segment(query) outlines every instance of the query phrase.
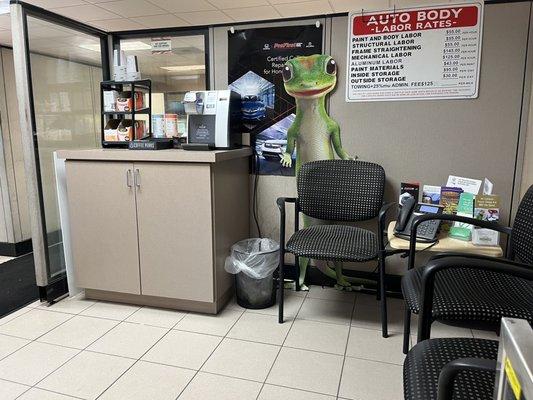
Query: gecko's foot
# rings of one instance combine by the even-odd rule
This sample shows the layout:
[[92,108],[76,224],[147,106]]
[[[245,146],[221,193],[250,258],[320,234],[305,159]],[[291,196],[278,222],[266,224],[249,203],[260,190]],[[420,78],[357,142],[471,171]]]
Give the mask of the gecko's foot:
[[300,284],[300,291],[307,291],[305,292],[309,291],[309,287],[305,284],[304,283]]
[[[296,291],[296,285],[294,281],[290,282],[285,282],[284,284],[284,288],[290,290]],[[301,285],[300,283],[300,291],[309,291],[309,287],[306,285],[302,283]]]
[[335,286],[335,289],[343,291],[352,291],[353,289],[351,283],[346,280],[345,277],[341,276],[343,277],[338,278]]

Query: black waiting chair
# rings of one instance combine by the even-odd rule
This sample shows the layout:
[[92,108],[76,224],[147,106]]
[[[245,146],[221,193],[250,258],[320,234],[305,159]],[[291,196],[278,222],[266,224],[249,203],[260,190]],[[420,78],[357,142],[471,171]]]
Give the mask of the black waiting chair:
[[404,400],[492,400],[494,395],[495,379],[499,341],[467,338],[440,338],[425,340],[419,343],[410,350],[404,362],[403,372],[404,388]]
[[433,257],[426,266],[414,268],[415,248],[415,233],[418,226],[423,221],[436,218],[430,215],[418,217],[412,227],[409,269],[402,279],[402,291],[407,305],[404,326],[404,353],[407,353],[410,331],[410,313],[419,314],[418,331],[418,342],[428,339],[430,335],[432,322],[436,320],[455,323],[471,322],[493,326],[497,331],[502,317],[511,317],[524,319],[533,324],[533,185],[526,193],[519,206],[512,228],[504,227],[496,223],[449,215],[437,216],[438,219],[463,222],[478,226],[495,230],[510,236],[507,257],[502,259],[471,254],[445,253]]
[[[381,313],[383,336],[387,338],[387,318],[385,276],[385,259],[386,255],[383,235],[386,213],[394,203],[383,205],[385,178],[385,171],[380,165],[368,162],[348,160],[323,160],[306,163],[302,166],[297,176],[297,186],[298,198],[278,198],[277,203],[281,213],[280,230],[279,299],[279,322],[283,324],[284,278],[284,258],[286,251],[296,256],[295,265],[299,270],[299,256],[311,259],[339,262],[363,262],[378,259],[379,269],[379,286],[378,297],[381,301]],[[358,222],[370,220],[379,216],[378,223],[378,234],[355,226],[334,224],[314,225],[299,230],[299,212],[307,216],[321,220],[341,222]],[[295,204],[295,232],[285,245],[285,206],[287,202]],[[298,290],[298,275],[295,282]]]

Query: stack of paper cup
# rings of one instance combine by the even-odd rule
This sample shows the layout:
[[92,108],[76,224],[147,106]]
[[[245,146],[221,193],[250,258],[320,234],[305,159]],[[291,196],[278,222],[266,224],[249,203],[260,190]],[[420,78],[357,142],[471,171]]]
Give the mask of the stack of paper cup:
[[113,79],[116,81],[127,81],[127,76],[126,55],[123,51],[114,50],[113,73]]
[[139,69],[137,56],[132,55],[128,55],[130,56],[127,56],[126,65],[126,70],[127,80],[131,81],[140,80],[141,78],[140,70]]

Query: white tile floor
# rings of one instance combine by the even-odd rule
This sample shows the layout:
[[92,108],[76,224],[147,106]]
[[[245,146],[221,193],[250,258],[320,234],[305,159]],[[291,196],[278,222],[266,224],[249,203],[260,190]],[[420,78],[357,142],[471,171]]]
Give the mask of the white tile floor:
[[[391,299],[389,308],[391,335],[387,340],[381,337],[378,304],[373,296],[339,292],[329,288],[312,287],[308,293],[286,292],[286,323],[277,324],[277,307],[264,310],[244,310],[232,301],[218,316],[212,316],[87,300],[80,296],[62,301],[50,307],[35,303],[0,320],[0,399],[43,400],[100,399],[111,400],[190,400],[331,400],[340,399],[363,400],[402,400],[402,301]],[[489,333],[434,324],[433,336],[495,337]]]

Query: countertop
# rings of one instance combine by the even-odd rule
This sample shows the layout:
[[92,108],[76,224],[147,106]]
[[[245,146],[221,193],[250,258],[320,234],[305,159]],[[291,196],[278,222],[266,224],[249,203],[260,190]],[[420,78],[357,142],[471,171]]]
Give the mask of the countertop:
[[76,150],[57,150],[58,158],[68,160],[91,160],[114,161],[141,161],[164,162],[184,162],[215,163],[233,159],[247,157],[253,153],[250,147],[237,148],[239,149],[204,151],[194,151],[178,149],[158,150],[139,150],[117,149],[98,149]]

